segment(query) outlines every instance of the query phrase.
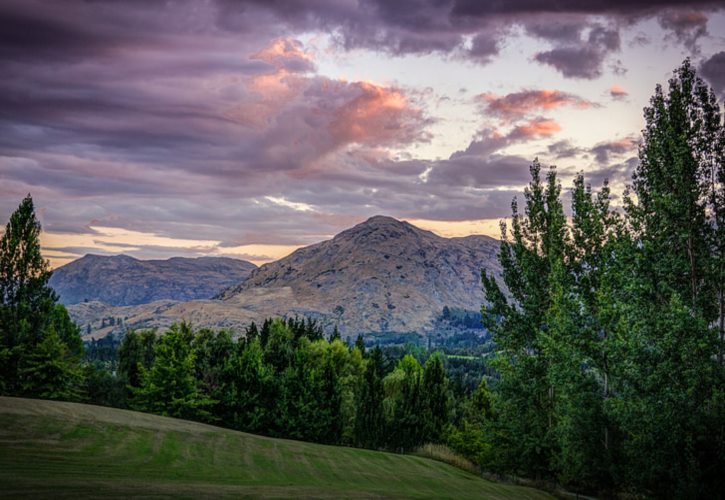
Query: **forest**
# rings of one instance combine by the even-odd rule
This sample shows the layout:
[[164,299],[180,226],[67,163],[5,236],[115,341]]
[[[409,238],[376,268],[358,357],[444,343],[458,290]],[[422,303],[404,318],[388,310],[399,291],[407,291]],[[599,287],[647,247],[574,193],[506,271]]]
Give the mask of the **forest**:
[[569,190],[564,192],[556,169],[533,162],[522,205],[513,200],[510,224],[501,223],[503,284],[483,272],[485,298],[480,317],[496,345],[484,363],[466,367],[455,356],[419,349],[367,348],[361,339],[349,346],[334,332],[328,337],[314,320],[276,318],[251,326],[237,339],[228,331],[195,330],[186,322],[162,331],[128,332],[114,353],[93,344],[94,360],[85,357],[79,330],[47,284],[51,272],[40,252],[40,227],[29,195],[11,217],[0,242],[0,394],[88,402],[195,420],[260,434],[339,445],[408,452],[428,443],[444,444],[488,473],[554,482],[572,491],[605,497],[722,498],[725,486],[725,131],[717,98],[686,60],[665,88],[658,86],[643,114],[645,121],[638,162],[623,194],[613,194],[607,182],[595,191],[580,173]]

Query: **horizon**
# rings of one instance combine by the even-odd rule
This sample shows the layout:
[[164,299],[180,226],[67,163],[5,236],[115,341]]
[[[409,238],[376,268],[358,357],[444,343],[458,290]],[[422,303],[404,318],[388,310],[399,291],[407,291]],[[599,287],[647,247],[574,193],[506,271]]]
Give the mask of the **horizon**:
[[596,190],[607,177],[617,200],[636,163],[644,109],[658,84],[666,87],[673,70],[687,57],[722,102],[725,87],[725,7],[714,1],[629,3],[565,2],[555,8],[524,0],[497,7],[458,0],[387,3],[372,2],[229,3],[218,0],[202,4],[186,2],[158,5],[10,0],[0,5],[0,19],[6,27],[0,57],[4,76],[0,101],[0,215],[5,221],[27,193],[32,193],[43,228],[42,250],[54,268],[87,254],[125,254],[142,260],[181,257],[219,256],[239,258],[259,265],[282,258],[298,248],[322,241],[380,212],[448,238],[481,233],[499,239],[499,221],[509,216],[511,199],[522,194],[533,158],[556,166],[565,193],[580,170]]

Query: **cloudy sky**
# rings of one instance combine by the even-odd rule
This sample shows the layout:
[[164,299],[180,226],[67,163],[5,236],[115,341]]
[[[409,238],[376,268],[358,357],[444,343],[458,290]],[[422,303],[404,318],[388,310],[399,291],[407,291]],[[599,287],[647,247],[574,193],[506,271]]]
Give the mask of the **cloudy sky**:
[[595,187],[608,177],[616,191],[626,183],[636,159],[643,110],[657,83],[664,83],[687,56],[722,98],[725,94],[725,12],[721,2],[660,0],[349,0],[65,1],[3,0],[0,6],[0,220],[3,225],[25,194],[32,193],[43,225],[44,254],[57,266],[86,253],[124,253],[142,258],[208,255],[236,256],[260,263],[281,257],[298,247],[322,240],[374,214],[392,215],[447,236],[480,233],[498,235],[498,221],[510,213],[510,202],[528,180],[528,164],[537,156],[545,164],[556,164],[566,189],[574,173],[583,171]]

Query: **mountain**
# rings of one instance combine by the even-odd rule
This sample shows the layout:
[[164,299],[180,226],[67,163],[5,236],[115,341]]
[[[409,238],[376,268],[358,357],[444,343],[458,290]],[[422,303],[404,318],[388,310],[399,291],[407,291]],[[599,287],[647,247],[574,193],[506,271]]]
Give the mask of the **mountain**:
[[421,332],[427,330],[445,306],[476,311],[480,309],[483,299],[480,276],[482,267],[500,276],[497,257],[499,241],[486,236],[470,236],[462,238],[444,238],[391,217],[375,216],[327,241],[300,249],[281,260],[259,267],[243,282],[224,291],[217,297],[222,300],[242,304],[265,297],[286,296],[295,310],[317,313],[335,320],[342,332]]
[[269,316],[306,316],[318,319],[329,331],[336,324],[343,335],[353,337],[358,334],[416,333],[426,335],[438,330],[443,307],[468,311],[479,311],[484,299],[480,278],[481,268],[500,278],[501,272],[497,257],[499,241],[486,236],[445,238],[390,217],[375,216],[329,240],[300,249],[284,258],[257,268],[249,276],[219,293],[214,300],[158,301],[137,306],[114,307],[98,302],[80,303],[69,308],[74,319],[90,337],[97,338],[129,328],[167,327],[175,321],[188,320],[198,327],[230,328],[240,333],[251,321],[260,321]]
[[73,304],[89,301],[98,301],[114,306],[138,305],[164,299],[180,301],[211,298],[225,288],[243,281],[256,267],[253,263],[237,259],[216,257],[186,258],[176,257],[166,260],[139,260],[126,255],[102,256],[89,254],[55,270],[49,282],[59,295],[62,303]]

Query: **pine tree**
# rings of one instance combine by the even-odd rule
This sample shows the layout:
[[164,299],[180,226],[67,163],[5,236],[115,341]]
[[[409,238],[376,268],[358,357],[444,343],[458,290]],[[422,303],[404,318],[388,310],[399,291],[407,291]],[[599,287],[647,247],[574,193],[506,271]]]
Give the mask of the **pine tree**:
[[355,441],[358,446],[375,449],[379,448],[383,445],[385,437],[384,432],[385,423],[383,409],[383,400],[384,396],[383,379],[384,374],[383,357],[381,349],[376,346],[370,353],[367,359],[363,378],[358,399],[358,405],[355,424]]
[[449,418],[448,385],[445,369],[441,355],[438,353],[433,353],[426,362],[424,368],[422,384],[422,389],[425,406],[424,410],[425,440],[432,442],[439,442],[442,440],[444,428],[447,423]]
[[366,349],[364,339],[362,334],[359,334],[356,339],[355,343],[355,347],[359,350],[362,355],[365,355],[366,351]]
[[22,394],[45,399],[80,400],[83,376],[77,357],[70,352],[67,345],[63,342],[52,327],[47,332],[42,340],[27,357],[20,371],[22,383]]
[[191,345],[193,334],[188,324],[184,323],[180,325],[174,325],[162,335],[154,347],[155,358],[149,370],[141,368],[141,386],[133,391],[132,408],[171,417],[202,420],[211,420],[211,415],[207,409],[215,402],[201,392],[198,381],[195,377],[195,353]]

